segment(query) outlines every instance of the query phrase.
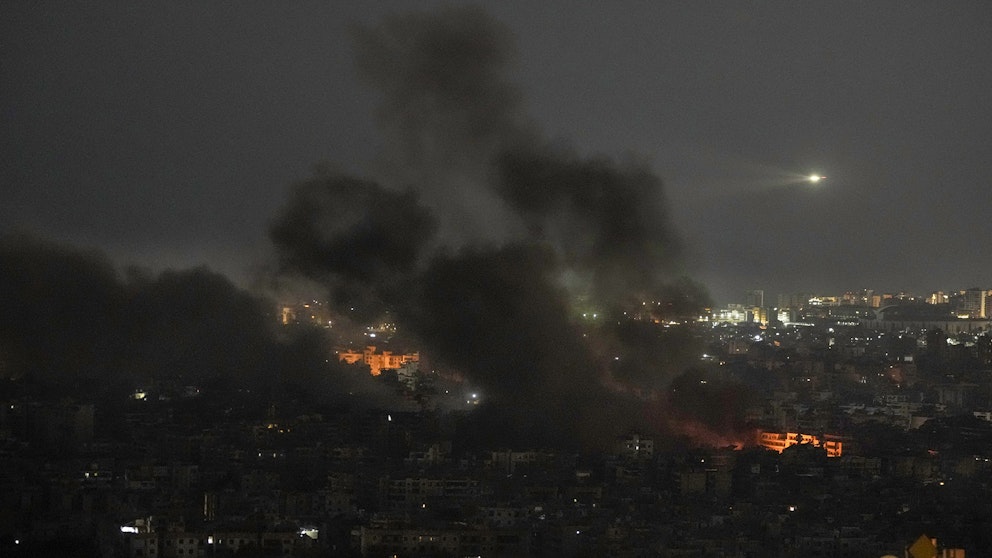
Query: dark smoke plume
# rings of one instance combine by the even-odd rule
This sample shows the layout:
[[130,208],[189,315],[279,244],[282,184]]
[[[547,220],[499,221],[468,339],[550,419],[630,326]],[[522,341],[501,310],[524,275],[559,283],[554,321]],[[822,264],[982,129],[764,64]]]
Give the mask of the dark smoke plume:
[[[373,169],[382,185],[347,177],[316,177],[294,189],[289,205],[271,227],[283,268],[326,283],[338,303],[350,307],[352,300],[393,311],[403,326],[417,336],[432,361],[462,372],[472,384],[481,386],[507,431],[524,432],[531,442],[558,437],[587,444],[599,443],[629,428],[644,428],[640,403],[624,395],[605,361],[639,341],[636,337],[575,321],[575,301],[581,297],[617,316],[631,300],[698,300],[700,290],[693,284],[691,296],[681,296],[680,241],[670,225],[662,182],[643,165],[617,163],[605,157],[584,158],[541,137],[524,112],[519,91],[507,77],[514,54],[510,33],[478,7],[461,7],[385,18],[380,24],[355,30],[357,73],[382,96],[378,117],[387,138],[382,168]],[[655,374],[645,384],[662,385],[677,372],[657,367],[630,376]]]
[[505,76],[515,56],[511,33],[478,7],[444,7],[430,13],[412,13],[385,17],[379,25],[354,29],[357,74],[381,96],[377,119],[384,131],[386,150],[375,173],[391,184],[414,184],[438,219],[441,239],[457,247],[471,241],[503,242],[507,236],[523,232],[519,217],[487,184],[494,171],[492,161],[509,148],[538,142],[523,112],[520,92]]
[[[494,154],[532,140],[527,121],[522,112],[521,93],[506,78],[506,73],[515,56],[511,34],[480,8],[446,8],[434,12],[387,16],[378,26],[355,28],[356,72],[382,96],[378,114],[380,123],[392,133],[387,138],[393,148],[390,163],[425,176],[465,173],[476,178]],[[440,185],[423,184],[428,189]]]
[[83,371],[98,377],[115,376],[121,356],[118,350],[116,336],[125,317],[126,290],[119,280],[112,264],[100,253],[70,250],[21,235],[0,237],[0,359],[5,377],[18,377],[29,374],[45,378],[56,375],[79,376]]
[[601,303],[614,303],[631,296],[650,297],[673,275],[681,257],[681,242],[669,223],[661,181],[647,169],[634,166],[620,167],[605,158],[585,159],[545,149],[538,151],[519,150],[503,153],[497,162],[500,173],[496,187],[503,198],[524,217],[529,227],[559,249],[567,268],[586,274],[587,287]]
[[342,176],[322,175],[294,186],[289,202],[271,228],[270,236],[279,250],[279,265],[282,270],[302,274],[330,287],[333,301],[339,306],[358,307],[357,316],[374,317],[388,308],[382,305],[393,303],[417,265],[422,254],[435,233],[436,223],[428,210],[419,204],[417,196],[413,191],[398,192],[387,190],[372,182]]
[[356,29],[357,72],[381,94],[380,121],[392,148],[383,158],[398,180],[414,184],[439,220],[445,241],[457,246],[472,242],[541,241],[552,245],[582,287],[601,298],[647,294],[680,272],[681,241],[670,225],[661,180],[642,164],[619,165],[605,157],[583,158],[542,138],[524,111],[519,90],[507,77],[515,56],[511,33],[479,8],[467,7],[387,17],[379,26]]
[[301,386],[319,385],[328,397],[347,398],[345,394],[358,392],[378,397],[382,389],[366,377],[355,378],[337,369],[337,363],[327,363],[326,341],[314,337],[313,330],[288,331],[276,328],[275,304],[236,287],[227,278],[202,268],[155,274],[135,268],[121,274],[102,253],[69,248],[23,235],[0,236],[0,378],[23,378],[47,392],[87,398],[138,388],[196,385],[211,395],[228,397],[239,389],[261,394]]

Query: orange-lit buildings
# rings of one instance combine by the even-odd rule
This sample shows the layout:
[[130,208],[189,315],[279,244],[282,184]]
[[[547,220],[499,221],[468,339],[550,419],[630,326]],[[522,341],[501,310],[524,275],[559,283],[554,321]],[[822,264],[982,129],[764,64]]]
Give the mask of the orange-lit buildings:
[[361,352],[350,349],[338,352],[339,361],[343,361],[349,364],[354,364],[360,362],[369,365],[371,373],[374,377],[380,375],[382,370],[386,370],[399,369],[405,364],[412,362],[420,362],[419,352],[400,354],[394,354],[389,351],[384,351],[380,353],[376,353],[376,346],[368,346]]
[[822,441],[817,437],[812,435],[790,432],[783,433],[758,431],[758,444],[768,449],[776,451],[780,453],[785,449],[796,444],[809,444],[815,447],[821,447],[825,449],[828,457],[840,457],[842,454],[842,442],[828,435],[826,435]]

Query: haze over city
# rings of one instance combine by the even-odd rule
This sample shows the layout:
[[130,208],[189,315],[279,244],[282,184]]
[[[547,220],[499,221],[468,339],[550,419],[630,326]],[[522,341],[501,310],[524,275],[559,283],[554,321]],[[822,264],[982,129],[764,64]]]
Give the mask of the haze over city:
[[[990,109],[982,94],[989,89],[989,11],[979,4],[878,6],[858,4],[806,6],[777,2],[732,6],[706,2],[683,6],[633,4],[592,6],[510,3],[486,7],[508,34],[505,73],[520,112],[551,140],[583,156],[635,161],[661,179],[673,227],[685,244],[687,273],[708,287],[716,303],[737,302],[740,290],[837,292],[860,288],[917,292],[984,285],[990,253],[989,143]],[[309,178],[318,163],[371,179],[387,174],[382,155],[391,148],[375,110],[382,96],[355,72],[353,27],[393,12],[437,6],[382,3],[325,6],[221,5],[82,6],[24,3],[4,7],[2,63],[2,227],[106,252],[117,262],[161,268],[206,265],[247,286],[272,256],[266,231],[292,183]],[[478,215],[487,202],[471,196],[446,202],[480,227],[493,225]],[[812,189],[793,180],[812,172],[829,176]]]
[[0,7],[0,458],[0,553],[13,556],[627,556],[892,556],[959,558],[992,546],[992,327],[990,154],[992,11],[981,5],[744,4],[405,3],[245,4],[18,4]]

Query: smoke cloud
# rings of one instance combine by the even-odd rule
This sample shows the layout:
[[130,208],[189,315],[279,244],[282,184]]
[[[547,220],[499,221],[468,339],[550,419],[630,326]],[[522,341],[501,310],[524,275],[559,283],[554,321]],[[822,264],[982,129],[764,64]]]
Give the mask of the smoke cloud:
[[501,155],[497,162],[500,181],[495,185],[499,192],[526,221],[531,231],[557,248],[567,268],[580,274],[587,284],[587,288],[599,302],[615,304],[628,297],[641,298],[650,297],[672,276],[680,262],[681,242],[670,226],[661,181],[646,168],[632,166],[620,167],[605,158],[585,159],[547,149],[529,152],[518,149]]
[[127,293],[110,261],[97,252],[73,251],[20,235],[0,237],[0,322],[0,365],[6,377],[17,377],[29,374],[44,378],[56,375],[80,375],[83,370],[95,376],[116,376],[120,357],[115,336],[122,331],[119,326],[125,318],[124,309]]
[[480,8],[443,7],[432,13],[411,13],[386,17],[376,26],[355,28],[353,35],[356,46],[356,69],[358,74],[381,95],[379,121],[391,134],[387,139],[393,148],[390,154],[393,164],[426,174],[466,172],[476,176],[495,152],[530,141],[527,120],[522,112],[521,93],[506,78],[507,69],[516,57],[510,32],[498,24]]
[[[514,55],[511,33],[478,7],[447,7],[432,12],[390,16],[375,25],[355,29],[356,71],[380,96],[379,120],[386,139],[379,167],[370,170],[377,182],[342,176],[318,176],[294,188],[286,208],[270,228],[282,269],[326,284],[338,304],[350,307],[355,300],[370,308],[389,309],[418,340],[433,362],[452,368],[483,389],[505,431],[525,432],[530,441],[560,437],[583,444],[597,444],[626,429],[646,427],[639,402],[623,394],[607,361],[651,353],[637,343],[657,343],[658,335],[627,335],[622,329],[576,321],[578,299],[604,309],[603,316],[618,316],[630,301],[664,300],[697,310],[706,292],[681,276],[681,242],[669,223],[662,181],[644,165],[580,156],[542,137],[525,113],[520,92],[507,77]],[[627,378],[648,377],[644,384],[659,387],[685,364],[675,358],[626,372]]]
[[515,56],[511,33],[478,7],[446,8],[432,12],[389,16],[378,25],[355,30],[357,72],[381,95],[379,119],[388,142],[382,158],[389,180],[414,186],[438,220],[442,241],[454,247],[473,243],[542,242],[552,247],[573,280],[586,292],[594,292],[600,300],[645,295],[680,273],[681,241],[671,228],[662,183],[646,166],[634,163],[618,164],[606,157],[584,158],[541,136],[523,108],[522,95],[507,75]]
[[270,236],[279,250],[279,265],[282,270],[301,274],[329,287],[334,302],[340,307],[357,308],[355,317],[375,317],[396,303],[436,230],[436,221],[428,210],[419,203],[417,194],[409,190],[400,192],[388,190],[375,183],[343,176],[327,174],[294,186],[289,202],[271,228]]
[[101,253],[67,247],[23,235],[0,236],[0,366],[0,378],[24,378],[45,392],[83,398],[115,394],[120,402],[128,390],[139,388],[163,394],[192,384],[209,396],[221,395],[225,401],[239,391],[259,394],[320,386],[323,400],[356,400],[349,393],[382,402],[387,391],[365,375],[357,375],[328,360],[326,341],[320,330],[276,328],[275,304],[236,287],[226,277],[202,268],[157,273],[131,268],[122,273]]

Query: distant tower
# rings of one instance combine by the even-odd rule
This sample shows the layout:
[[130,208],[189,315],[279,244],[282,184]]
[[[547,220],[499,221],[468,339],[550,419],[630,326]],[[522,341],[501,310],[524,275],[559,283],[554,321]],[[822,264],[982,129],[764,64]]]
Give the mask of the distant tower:
[[764,306],[764,290],[750,290],[745,292],[745,302],[744,306],[750,308],[759,308]]
[[988,318],[987,303],[988,292],[978,288],[972,288],[964,291],[961,303],[961,313],[966,314],[971,318],[975,319],[980,318]]
[[792,293],[790,294],[779,294],[777,298],[779,309],[791,309],[796,310],[806,308],[809,304],[809,300],[815,296],[811,293]]
[[764,290],[750,290],[745,292],[745,302],[744,307],[747,309],[748,322],[755,322],[763,324],[767,324],[768,320],[767,316],[767,312],[764,306]]

